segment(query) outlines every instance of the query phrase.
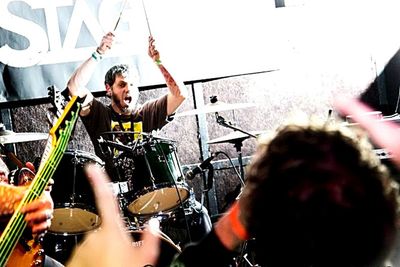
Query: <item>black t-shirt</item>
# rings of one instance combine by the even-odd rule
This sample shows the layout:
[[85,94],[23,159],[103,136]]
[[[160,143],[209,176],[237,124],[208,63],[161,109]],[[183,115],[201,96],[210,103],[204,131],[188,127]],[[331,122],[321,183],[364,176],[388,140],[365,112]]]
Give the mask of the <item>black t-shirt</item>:
[[235,253],[225,248],[221,242],[216,235],[215,231],[213,228],[204,238],[197,242],[188,245],[183,249],[181,253],[176,255],[174,260],[170,265],[170,267],[193,267],[216,266],[221,267],[228,266],[232,266],[233,260]]
[[87,131],[94,146],[95,154],[103,160],[105,159],[98,141],[101,136],[106,139],[108,138],[102,135],[104,132],[117,131],[126,131],[143,132],[147,133],[156,130],[160,129],[169,122],[167,112],[167,94],[157,99],[147,102],[133,112],[129,115],[121,115],[115,112],[110,105],[106,105],[93,98],[90,113],[86,116],[81,117],[83,123]]

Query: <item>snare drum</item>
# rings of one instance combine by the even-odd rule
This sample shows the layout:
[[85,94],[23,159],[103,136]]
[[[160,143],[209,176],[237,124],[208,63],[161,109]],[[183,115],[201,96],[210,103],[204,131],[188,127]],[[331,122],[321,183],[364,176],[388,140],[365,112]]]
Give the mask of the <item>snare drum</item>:
[[94,163],[103,166],[103,162],[96,156],[87,152],[76,150],[67,150],[64,154],[58,167],[53,176],[54,182],[51,193],[54,203],[54,210],[52,222],[49,231],[55,234],[69,235],[70,234],[78,234],[93,230],[99,227],[101,222],[100,218],[97,213],[95,204],[94,193],[84,173],[83,167],[87,163]]
[[153,138],[149,140],[142,140],[136,146],[134,152],[124,152],[115,159],[115,164],[119,182],[115,183],[121,194],[126,201],[126,209],[131,213],[137,215],[150,215],[174,209],[189,197],[189,189],[185,181],[176,152],[176,146],[173,141],[162,139]]

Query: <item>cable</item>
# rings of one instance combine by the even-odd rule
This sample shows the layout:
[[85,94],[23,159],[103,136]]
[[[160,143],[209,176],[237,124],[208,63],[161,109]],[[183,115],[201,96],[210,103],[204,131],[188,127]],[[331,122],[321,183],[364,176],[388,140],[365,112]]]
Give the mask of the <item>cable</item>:
[[226,153],[222,151],[217,151],[219,152],[215,152],[215,154],[216,156],[220,154],[223,154],[229,161],[236,174],[237,175],[242,186],[246,185],[245,184],[241,177],[241,176],[237,170],[232,160]]

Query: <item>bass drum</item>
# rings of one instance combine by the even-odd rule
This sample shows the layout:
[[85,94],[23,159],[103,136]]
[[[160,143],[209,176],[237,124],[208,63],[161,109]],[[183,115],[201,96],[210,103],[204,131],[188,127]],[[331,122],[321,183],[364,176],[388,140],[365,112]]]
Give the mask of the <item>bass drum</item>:
[[45,255],[51,257],[56,260],[65,265],[69,259],[75,247],[83,241],[85,234],[63,235],[56,234],[49,232],[45,234],[45,235],[42,241],[43,248],[45,252]]
[[84,173],[84,165],[88,163],[93,163],[100,166],[104,166],[103,162],[95,155],[87,152],[76,150],[67,150],[64,154],[58,167],[53,176],[54,184],[51,193],[54,203],[54,214],[49,232],[63,235],[78,234],[93,230],[99,227],[101,223],[100,218],[97,213],[93,190],[87,178]]

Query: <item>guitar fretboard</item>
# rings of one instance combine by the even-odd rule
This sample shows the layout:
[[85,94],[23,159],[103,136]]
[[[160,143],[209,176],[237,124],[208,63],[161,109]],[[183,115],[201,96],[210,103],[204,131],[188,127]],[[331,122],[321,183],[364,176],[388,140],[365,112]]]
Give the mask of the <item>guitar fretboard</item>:
[[[67,147],[68,142],[78,117],[80,106],[75,97],[73,97],[55,126],[50,131],[50,137],[52,135],[51,150],[47,159],[44,164],[42,164],[24,196],[7,225],[0,238],[0,266],[4,266],[8,260],[18,241],[21,237],[24,230],[27,224],[24,219],[24,215],[20,212],[22,207],[41,196],[45,189],[50,179],[53,175]],[[76,106],[76,110],[71,110],[73,106]],[[71,117],[67,121],[67,115]],[[57,135],[59,136],[57,140]]]

